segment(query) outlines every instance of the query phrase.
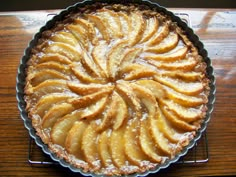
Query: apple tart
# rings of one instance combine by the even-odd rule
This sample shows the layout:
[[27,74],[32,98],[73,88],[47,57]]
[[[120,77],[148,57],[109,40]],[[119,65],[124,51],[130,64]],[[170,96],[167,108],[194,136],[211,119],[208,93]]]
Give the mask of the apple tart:
[[110,175],[125,175],[135,173],[141,173],[153,169],[167,160],[173,158],[194,138],[206,115],[209,91],[209,81],[206,71],[206,64],[196,48],[186,34],[184,30],[171,20],[169,16],[143,5],[129,4],[116,4],[96,3],[92,5],[87,5],[68,14],[51,28],[42,32],[41,36],[31,51],[30,58],[27,63],[25,89],[24,87],[26,107],[28,115],[37,134],[52,152],[77,168],[97,174]]

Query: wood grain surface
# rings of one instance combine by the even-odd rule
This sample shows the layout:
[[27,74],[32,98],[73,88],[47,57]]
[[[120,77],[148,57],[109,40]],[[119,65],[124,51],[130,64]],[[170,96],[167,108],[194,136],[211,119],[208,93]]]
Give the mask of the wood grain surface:
[[[194,31],[200,38],[208,51],[215,72],[217,89],[215,107],[207,131],[209,154],[209,160],[207,163],[193,164],[173,164],[168,169],[162,170],[157,174],[152,174],[148,176],[173,176],[211,176],[236,175],[236,78],[236,9],[172,9],[168,9],[180,13],[187,13],[191,20],[191,24]],[[48,11],[4,12],[0,13],[0,176],[25,176],[29,177],[32,176],[36,177],[47,176],[51,177],[76,176],[80,175],[58,165],[32,165],[28,163],[29,136],[28,131],[24,126],[19,114],[17,106],[15,86],[16,86],[16,75],[18,66],[24,51],[32,37],[51,15],[47,14],[55,13],[59,10]],[[36,148],[36,155],[43,156],[40,149]]]

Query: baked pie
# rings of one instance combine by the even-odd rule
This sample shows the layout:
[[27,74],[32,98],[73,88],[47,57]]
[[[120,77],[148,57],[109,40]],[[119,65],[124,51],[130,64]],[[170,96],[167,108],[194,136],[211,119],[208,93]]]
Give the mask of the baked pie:
[[171,20],[169,16],[143,5],[131,4],[116,4],[96,3],[92,5],[87,5],[67,15],[50,29],[44,31],[33,49],[27,64],[26,74],[25,93],[26,110],[38,135],[51,151],[77,168],[97,174],[110,175],[125,175],[135,173],[140,173],[153,169],[167,160],[173,158],[193,139],[203,120],[207,111],[207,107],[209,91],[209,81],[206,71],[206,64],[196,48],[186,34],[184,30]]

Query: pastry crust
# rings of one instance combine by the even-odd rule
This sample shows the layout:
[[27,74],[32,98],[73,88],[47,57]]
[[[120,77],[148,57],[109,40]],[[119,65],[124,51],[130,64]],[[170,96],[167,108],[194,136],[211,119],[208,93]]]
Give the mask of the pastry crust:
[[156,11],[146,6],[131,4],[107,4],[95,3],[94,5],[86,6],[66,16],[64,20],[57,22],[53,28],[43,32],[36,46],[32,49],[26,73],[25,100],[27,104],[26,108],[29,116],[32,120],[32,125],[44,143],[48,145],[50,150],[76,167],[86,172],[109,175],[122,175],[131,174],[136,172],[140,173],[153,169],[167,160],[175,157],[194,137],[206,115],[209,90],[209,80],[206,73],[206,65],[197,49],[185,34],[183,30],[165,14]]

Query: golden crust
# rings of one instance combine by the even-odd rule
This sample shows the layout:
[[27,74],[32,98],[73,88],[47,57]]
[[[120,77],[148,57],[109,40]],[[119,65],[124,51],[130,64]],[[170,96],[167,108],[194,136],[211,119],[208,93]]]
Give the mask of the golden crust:
[[197,49],[185,34],[183,30],[167,16],[141,5],[104,4],[96,3],[96,4],[84,7],[66,16],[64,20],[57,22],[53,28],[42,33],[37,45],[32,50],[26,73],[25,100],[27,104],[26,108],[29,116],[32,120],[32,125],[44,143],[48,145],[51,150],[69,163],[86,172],[109,175],[123,175],[150,170],[163,163],[167,159],[175,157],[194,137],[204,119],[207,109],[206,105],[209,92],[209,80],[206,74],[206,65],[199,54]]

